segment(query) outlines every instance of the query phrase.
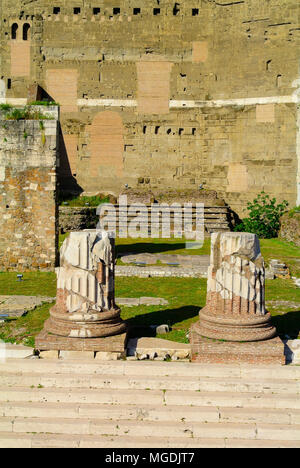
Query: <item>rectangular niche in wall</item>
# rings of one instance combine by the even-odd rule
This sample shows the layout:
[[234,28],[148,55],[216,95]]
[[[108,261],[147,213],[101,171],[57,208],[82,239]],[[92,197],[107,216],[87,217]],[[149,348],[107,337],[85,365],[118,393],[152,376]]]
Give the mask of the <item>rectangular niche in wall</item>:
[[142,61],[137,63],[138,85],[138,112],[142,114],[165,114],[169,113],[170,87],[170,80],[172,65],[172,63],[165,61]]
[[74,69],[49,69],[46,73],[46,83],[47,87],[46,91],[51,97],[61,105],[61,112],[77,112],[77,93],[78,71]]

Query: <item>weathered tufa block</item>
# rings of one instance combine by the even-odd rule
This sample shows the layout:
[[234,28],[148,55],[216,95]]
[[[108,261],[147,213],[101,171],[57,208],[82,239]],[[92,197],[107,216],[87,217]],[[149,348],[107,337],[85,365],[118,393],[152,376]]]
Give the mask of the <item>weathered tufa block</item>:
[[114,272],[115,265],[114,240],[104,231],[84,231],[80,232],[72,232],[61,248],[61,266],[57,270],[57,302],[50,312],[50,319],[46,321],[44,329],[35,342],[38,349],[52,349],[76,351],[100,351],[123,352],[126,335],[126,324],[120,318],[120,310],[115,303]]
[[[255,234],[245,233],[216,233],[212,235],[211,258],[211,264],[208,271],[207,302],[205,307],[200,312],[200,321],[192,327],[191,334],[193,360],[201,360],[207,350],[205,360],[210,363],[209,355],[215,363],[219,359],[231,362],[239,361],[239,357],[249,362],[260,360],[259,345],[252,342],[263,342],[270,339],[272,343],[272,353],[283,363],[283,345],[280,340],[275,338],[276,330],[271,321],[271,317],[265,308],[265,272],[264,263],[260,250],[259,240]],[[264,351],[261,362],[267,362],[269,358],[266,354],[266,346],[264,342]],[[220,340],[218,342],[211,342],[206,339]],[[229,356],[231,349],[235,357]]]

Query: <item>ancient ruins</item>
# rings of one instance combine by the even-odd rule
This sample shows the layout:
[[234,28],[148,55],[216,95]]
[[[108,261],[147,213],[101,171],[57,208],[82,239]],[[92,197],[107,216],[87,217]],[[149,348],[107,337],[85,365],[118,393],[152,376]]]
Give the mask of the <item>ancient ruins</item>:
[[212,233],[211,262],[208,272],[207,299],[206,305],[200,312],[200,321],[192,327],[191,338],[193,360],[209,362],[247,362],[256,363],[285,362],[282,341],[276,337],[276,330],[271,322],[271,317],[265,308],[265,272],[264,261],[261,255],[259,241],[254,233]]
[[0,102],[21,106],[37,99],[53,99],[61,105],[60,165],[58,170],[62,189],[71,190],[74,186],[90,193],[104,191],[118,195],[126,185],[160,190],[204,187],[216,191],[234,211],[243,216],[244,205],[263,189],[278,200],[287,199],[293,207],[299,199],[299,145],[297,141],[299,114],[299,29],[298,0],[289,0],[278,5],[275,1],[247,0],[229,2],[212,0],[187,0],[183,2],[148,0],[107,0],[71,2],[67,0],[48,2],[44,0],[1,0]]
[[124,353],[127,326],[120,318],[120,310],[115,303],[114,271],[115,267],[114,239],[103,231],[83,231],[81,232],[72,232],[69,238],[65,240],[60,253],[60,268],[57,268],[57,298],[56,305],[50,310],[50,319],[46,321],[44,329],[36,339],[36,347],[41,350],[46,349],[86,351],[107,351],[119,353]]

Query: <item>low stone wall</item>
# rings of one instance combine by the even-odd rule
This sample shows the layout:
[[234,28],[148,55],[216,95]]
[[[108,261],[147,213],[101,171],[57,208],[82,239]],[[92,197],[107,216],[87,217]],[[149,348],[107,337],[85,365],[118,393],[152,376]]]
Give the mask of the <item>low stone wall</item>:
[[[61,232],[77,231],[84,229],[95,229],[100,217],[96,216],[97,207],[77,207],[59,206],[59,227]],[[229,207],[223,206],[211,206],[209,205],[204,207],[204,217],[205,231],[208,235],[212,232],[220,232],[229,231],[231,222],[230,216],[231,216]],[[119,227],[119,209],[118,205],[115,205],[117,224]],[[192,211],[193,221],[194,223],[196,219],[196,212],[194,208]],[[128,223],[137,216],[128,214]],[[150,214],[145,220],[150,227]],[[171,226],[172,228],[174,216],[171,212]],[[148,213],[150,213],[150,205],[147,205]],[[160,231],[162,226],[160,220]],[[108,218],[106,214],[105,216],[108,221]]]

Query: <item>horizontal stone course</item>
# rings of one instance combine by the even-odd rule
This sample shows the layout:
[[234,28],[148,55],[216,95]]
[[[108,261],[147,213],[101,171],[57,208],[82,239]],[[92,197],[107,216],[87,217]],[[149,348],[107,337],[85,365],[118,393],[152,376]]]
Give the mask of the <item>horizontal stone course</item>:
[[165,362],[133,362],[121,361],[96,363],[88,360],[70,361],[58,360],[54,361],[9,359],[0,363],[0,447],[102,447],[106,448],[147,447],[177,448],[226,447],[298,447],[300,442],[300,407],[298,401],[300,368],[296,366],[281,366],[213,365]]

